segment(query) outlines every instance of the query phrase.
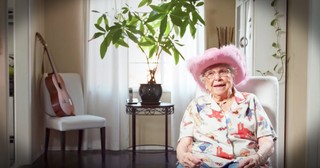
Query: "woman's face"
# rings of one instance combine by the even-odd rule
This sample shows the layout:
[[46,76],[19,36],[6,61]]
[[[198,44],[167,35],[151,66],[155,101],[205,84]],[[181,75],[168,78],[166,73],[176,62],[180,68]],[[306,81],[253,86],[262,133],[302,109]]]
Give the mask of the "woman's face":
[[216,65],[211,68],[207,69],[204,74],[204,84],[206,88],[213,96],[228,97],[231,95],[233,86],[234,85],[233,80],[233,75],[231,71],[228,67],[227,65]]

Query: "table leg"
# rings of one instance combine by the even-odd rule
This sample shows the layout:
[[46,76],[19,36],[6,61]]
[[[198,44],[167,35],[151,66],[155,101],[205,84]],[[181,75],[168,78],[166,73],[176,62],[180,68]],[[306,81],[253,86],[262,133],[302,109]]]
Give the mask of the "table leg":
[[136,149],[136,119],[135,110],[132,115],[132,155],[133,161],[135,161]]
[[165,114],[165,154],[166,160],[168,163],[168,110],[166,107]]

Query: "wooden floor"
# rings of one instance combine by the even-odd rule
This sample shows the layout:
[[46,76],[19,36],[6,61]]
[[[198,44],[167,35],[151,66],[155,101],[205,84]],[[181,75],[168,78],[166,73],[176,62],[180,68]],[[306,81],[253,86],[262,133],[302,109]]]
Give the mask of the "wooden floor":
[[60,151],[49,151],[47,160],[43,155],[31,165],[22,167],[25,168],[175,168],[177,160],[175,151],[169,151],[168,158],[168,162],[166,162],[165,156],[165,152],[149,153],[142,153],[140,152],[136,153],[135,161],[132,160],[132,151],[106,151],[105,161],[103,163],[100,151],[84,151],[80,154],[77,153],[77,151],[66,151],[64,158]]

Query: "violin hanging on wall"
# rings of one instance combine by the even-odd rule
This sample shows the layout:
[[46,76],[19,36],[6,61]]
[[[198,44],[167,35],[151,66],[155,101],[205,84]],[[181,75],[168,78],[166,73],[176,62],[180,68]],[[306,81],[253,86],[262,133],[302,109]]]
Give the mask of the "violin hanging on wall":
[[45,83],[47,88],[50,95],[51,103],[53,110],[55,113],[57,117],[72,116],[74,115],[74,106],[71,98],[66,89],[65,84],[62,77],[58,74],[54,63],[48,50],[47,45],[47,44],[43,38],[40,33],[36,32],[36,36],[40,41],[44,48],[44,50],[47,55],[49,59],[50,64],[52,68],[53,72],[49,73],[47,77],[45,79]]

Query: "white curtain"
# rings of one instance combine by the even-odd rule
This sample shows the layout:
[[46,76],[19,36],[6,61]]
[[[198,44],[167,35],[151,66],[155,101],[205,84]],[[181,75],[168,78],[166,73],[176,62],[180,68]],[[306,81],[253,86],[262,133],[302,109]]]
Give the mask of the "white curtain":
[[[173,65],[173,71],[172,80],[170,80],[172,83],[171,96],[171,100],[174,105],[174,113],[171,117],[171,146],[176,147],[180,129],[180,123],[182,119],[184,113],[187,107],[190,102],[195,96],[197,88],[197,85],[189,71],[187,69],[187,64],[188,60],[192,57],[201,55],[204,51],[205,47],[205,33],[204,35],[205,30],[204,26],[197,26],[197,34],[195,40],[191,36],[186,36],[181,40],[184,45],[180,50],[185,57],[185,61],[181,61],[178,65]],[[203,18],[204,14],[203,11],[205,10],[201,7],[200,12]]]
[[[128,50],[124,48],[116,49],[110,46],[104,60],[100,59],[99,48],[101,41],[96,40],[89,42],[88,52],[86,62],[86,73],[87,105],[89,113],[107,118],[106,141],[107,149],[117,150],[129,147],[129,117],[125,112],[125,101],[127,97],[128,87]],[[180,41],[185,45],[180,50],[186,58],[186,61],[181,60],[179,64],[170,66],[172,75],[169,80],[164,73],[163,77],[164,79],[162,84],[171,86],[171,100],[175,109],[174,113],[171,117],[171,146],[176,147],[177,141],[179,134],[179,127],[184,111],[189,103],[195,95],[196,85],[191,75],[187,70],[187,60],[192,57],[204,52],[204,27],[198,26],[198,32],[195,40],[190,36],[184,38]],[[89,10],[97,10],[103,12],[107,11],[111,16],[125,4],[126,0],[119,1],[120,0],[91,0],[89,4]],[[88,145],[89,148],[100,148],[99,137],[99,132],[91,131],[89,136]],[[91,37],[96,30],[93,26],[100,14],[89,12],[88,33]],[[128,4],[137,3],[140,1],[127,0]],[[113,18],[109,17],[109,23]],[[201,15],[204,16],[202,8]]]
[[[128,90],[128,68],[127,48],[122,48],[116,49],[111,45],[108,49],[106,56],[103,60],[100,57],[99,49],[102,38],[88,42],[88,55],[85,62],[86,76],[86,96],[88,113],[91,114],[105,117],[107,121],[106,132],[106,149],[117,150],[128,148],[129,142],[128,138],[129,136],[129,118],[125,111],[125,106]],[[113,16],[123,5],[122,0],[91,0],[88,6],[88,40],[96,31],[94,24],[100,15],[91,11],[94,10],[102,12],[108,12],[108,15]],[[88,140],[88,149],[100,149],[100,136],[99,131],[89,131]],[[112,21],[113,17],[108,17],[110,23]]]

